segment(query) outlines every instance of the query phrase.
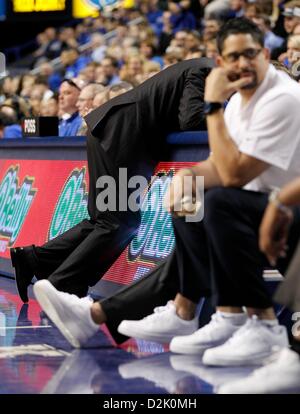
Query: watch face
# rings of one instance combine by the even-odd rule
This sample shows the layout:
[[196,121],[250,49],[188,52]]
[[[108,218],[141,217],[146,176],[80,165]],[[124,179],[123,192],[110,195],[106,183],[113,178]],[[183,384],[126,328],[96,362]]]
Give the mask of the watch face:
[[211,103],[209,102],[205,102],[204,105],[204,114],[209,114],[211,110]]
[[206,115],[211,114],[223,107],[223,105],[221,103],[217,102],[204,102],[204,114]]

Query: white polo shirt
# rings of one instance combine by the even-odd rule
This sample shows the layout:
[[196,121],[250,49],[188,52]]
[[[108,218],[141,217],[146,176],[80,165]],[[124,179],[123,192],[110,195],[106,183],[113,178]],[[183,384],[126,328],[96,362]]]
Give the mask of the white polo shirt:
[[225,122],[230,135],[241,152],[268,163],[270,167],[258,177],[243,187],[248,190],[268,192],[275,187],[281,187],[293,179],[300,176],[300,85],[286,74],[270,65],[264,80],[246,106],[242,106],[242,98],[240,93],[236,93],[229,102],[225,111]]

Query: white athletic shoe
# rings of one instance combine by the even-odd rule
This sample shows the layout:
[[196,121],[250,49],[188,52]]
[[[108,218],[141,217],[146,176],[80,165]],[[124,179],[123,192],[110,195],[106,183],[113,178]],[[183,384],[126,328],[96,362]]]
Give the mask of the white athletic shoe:
[[173,336],[190,334],[198,328],[198,315],[192,321],[187,321],[180,318],[176,313],[176,308],[172,301],[169,301],[167,305],[155,308],[154,313],[138,321],[128,320],[122,321],[118,328],[118,332],[129,337],[137,338],[160,343],[169,343]]
[[[220,345],[227,341],[241,326],[241,324],[237,325],[233,324],[231,317],[224,317],[218,310],[212,317],[209,323],[192,334],[191,335],[174,337],[170,344],[170,350],[176,353],[201,355],[206,349]],[[247,318],[246,314],[242,319],[245,323]]]
[[81,299],[74,295],[58,291],[49,281],[44,279],[39,281],[34,284],[33,290],[36,298],[44,311],[74,348],[79,348],[85,344],[89,338],[93,336],[99,329],[99,325],[93,322],[91,315],[92,300],[88,297]]
[[224,384],[218,389],[218,394],[260,394],[293,393],[300,393],[300,362],[299,355],[295,352],[286,348],[269,359],[273,362],[256,370],[248,377],[243,380],[236,381]]
[[264,359],[268,357],[272,352],[272,348],[275,346],[283,348],[288,346],[288,338],[286,329],[283,325],[268,326],[263,322],[259,320],[254,316],[250,319],[248,319],[247,323],[243,326],[226,342],[222,345],[211,349],[206,350],[203,356],[203,363],[207,365],[220,366],[233,366],[254,365],[258,365],[262,363]]

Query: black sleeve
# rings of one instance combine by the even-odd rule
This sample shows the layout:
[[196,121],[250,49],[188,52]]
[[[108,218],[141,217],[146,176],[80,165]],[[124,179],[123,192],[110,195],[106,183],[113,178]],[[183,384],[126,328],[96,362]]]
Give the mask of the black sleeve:
[[199,70],[196,72],[190,72],[185,80],[185,84],[182,96],[180,100],[178,114],[178,118],[179,122],[180,130],[184,131],[193,130],[206,130],[206,122],[205,117],[203,113],[204,99],[204,95],[205,79],[210,70],[205,70],[201,71]]

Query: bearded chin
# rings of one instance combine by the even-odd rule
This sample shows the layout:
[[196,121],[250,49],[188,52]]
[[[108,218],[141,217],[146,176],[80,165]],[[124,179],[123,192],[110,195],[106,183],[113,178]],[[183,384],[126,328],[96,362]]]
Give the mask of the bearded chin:
[[253,78],[252,82],[251,82],[248,84],[240,88],[243,90],[248,90],[253,89],[258,86],[258,82],[256,74]]

